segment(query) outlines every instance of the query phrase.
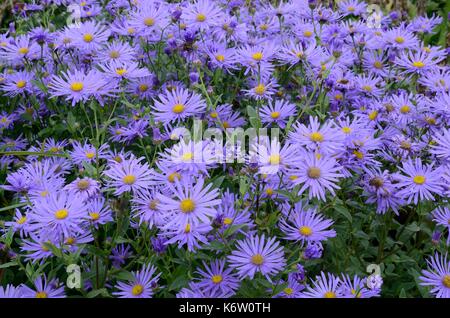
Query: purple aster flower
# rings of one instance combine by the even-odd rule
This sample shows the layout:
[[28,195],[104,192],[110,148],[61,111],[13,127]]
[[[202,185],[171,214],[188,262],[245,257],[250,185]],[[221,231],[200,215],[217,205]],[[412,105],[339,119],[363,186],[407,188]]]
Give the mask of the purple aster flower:
[[104,25],[97,24],[96,22],[91,21],[87,21],[83,23],[75,26],[70,29],[70,34],[73,39],[73,44],[79,49],[83,51],[89,52],[100,49],[106,43],[108,39],[110,34],[110,30]]
[[187,7],[183,9],[182,15],[182,19],[190,29],[203,31],[215,25],[215,24],[220,18],[222,14],[220,9],[214,1],[206,0],[198,0],[193,3],[188,3]]
[[299,241],[303,244],[306,242],[312,241],[319,242],[336,236],[336,231],[327,229],[334,223],[329,219],[325,219],[321,214],[317,213],[317,209],[299,210],[295,209],[293,214],[291,214],[288,218],[280,220],[280,229],[286,234],[286,239],[291,240]]
[[338,3],[338,6],[341,13],[345,16],[350,15],[359,16],[366,12],[366,7],[367,7],[366,3],[357,1],[358,0],[346,0]]
[[[293,279],[292,277],[289,277],[287,282],[287,286],[280,292],[276,295],[273,296],[273,298],[301,298],[301,292],[305,289],[305,285],[301,284],[298,280]],[[284,284],[284,283],[283,279],[277,284],[280,285]]]
[[329,121],[325,123],[321,126],[317,117],[310,117],[308,126],[298,123],[294,125],[294,132],[289,133],[289,138],[291,143],[303,146],[310,150],[316,150],[324,154],[335,154],[343,149],[344,134]]
[[129,44],[125,42],[116,41],[111,43],[107,43],[97,54],[97,58],[98,62],[110,62],[115,61],[121,63],[127,63],[136,60],[136,51]]
[[138,218],[140,224],[145,223],[151,228],[155,225],[158,226],[164,224],[164,211],[159,208],[160,202],[157,196],[157,191],[152,189],[146,189],[142,191],[136,192],[132,200],[132,205],[133,217]]
[[110,180],[108,182],[108,187],[115,188],[115,195],[120,195],[125,192],[140,190],[142,190],[154,184],[153,177],[153,171],[146,162],[142,163],[144,157],[138,158],[133,157],[126,159],[119,163],[110,163],[108,169],[103,172]]
[[404,26],[400,26],[400,27],[392,29],[384,33],[383,38],[387,47],[391,48],[400,49],[412,49],[418,47],[418,40],[415,35],[407,30]]
[[50,243],[55,245],[59,243],[54,239],[56,238],[43,236],[41,237],[36,235],[30,232],[30,240],[23,240],[23,243],[20,249],[24,252],[28,252],[25,256],[25,260],[34,263],[38,261],[42,262],[47,259],[54,256],[50,248],[46,245]]
[[435,54],[422,51],[413,52],[413,51],[402,52],[400,56],[395,60],[395,64],[399,66],[404,69],[404,73],[408,74],[411,73],[423,74],[428,72],[429,70],[434,68],[441,60],[445,58],[444,56],[440,56],[435,53]]
[[436,157],[445,161],[450,160],[450,129],[443,129],[441,133],[437,133],[435,134],[433,139],[435,140],[436,144],[432,145],[432,149],[429,151],[433,154],[437,156]]
[[247,237],[246,239],[237,241],[237,250],[233,250],[228,259],[231,268],[235,268],[241,278],[248,277],[252,279],[257,272],[259,272],[270,280],[270,276],[274,275],[283,270],[286,264],[283,248],[275,238],[271,238],[266,241],[264,234],[261,236],[256,235]]
[[74,149],[70,153],[72,160],[75,164],[82,165],[83,162],[90,163],[95,163],[97,159],[104,159],[109,146],[106,144],[101,145],[98,149],[92,145],[87,142],[81,143],[75,140],[72,144]]
[[41,49],[39,45],[34,41],[30,39],[29,35],[21,35],[16,38],[10,43],[0,49],[0,57],[5,59],[13,64],[23,64],[25,60],[32,60],[37,59],[40,55]]
[[447,228],[448,232],[447,245],[450,245],[450,209],[446,207],[440,207],[433,211],[433,221],[434,221],[438,224],[443,226]]
[[82,178],[78,178],[63,188],[72,194],[77,195],[85,200],[97,196],[100,192],[100,187],[99,183],[95,180],[91,178],[87,177]]
[[209,184],[204,187],[204,179],[201,178],[193,182],[189,182],[185,180],[176,181],[174,185],[169,184],[169,188],[172,192],[170,196],[162,194],[158,194],[156,198],[160,201],[159,208],[166,213],[167,221],[163,228],[168,228],[179,225],[209,223],[211,218],[215,217],[217,213],[215,207],[221,203],[221,200],[217,198],[219,194],[217,189],[211,189],[213,184]]
[[112,61],[105,64],[99,64],[100,69],[104,72],[105,76],[112,78],[116,78],[121,80],[124,79],[132,79],[146,77],[150,76],[152,74],[145,68],[140,68],[138,62],[128,62]]
[[120,298],[152,298],[154,292],[153,291],[157,284],[160,274],[155,275],[156,269],[155,267],[149,264],[150,265],[143,266],[142,270],[136,272],[132,272],[133,278],[128,281],[128,283],[120,282],[117,283],[116,287],[119,291],[111,293]]
[[321,272],[320,276],[316,276],[316,280],[312,282],[312,284],[307,286],[307,290],[302,293],[302,298],[341,298],[344,296],[340,288],[340,279],[331,273],[327,273],[327,275],[323,272]]
[[156,100],[155,98],[153,108],[155,112],[155,120],[159,121],[165,124],[181,121],[191,116],[200,115],[206,111],[206,104],[200,95],[178,87],[173,90],[166,90],[164,94],[160,94]]
[[40,276],[34,280],[34,289],[31,288],[25,285],[21,285],[21,291],[24,298],[65,298],[66,296],[64,292],[64,286],[59,283],[57,279],[53,279],[48,282],[46,276]]
[[51,82],[48,85],[50,93],[52,97],[61,96],[65,96],[67,101],[71,100],[73,106],[80,101],[88,101],[91,97],[112,96],[113,90],[116,88],[114,82],[108,83],[102,74],[96,70],[92,70],[87,73],[77,70],[71,72],[70,70],[65,73],[63,73],[61,77],[54,75]]
[[16,287],[10,284],[8,284],[4,287],[0,286],[0,299],[7,298],[23,298],[22,292],[22,288],[20,287]]
[[277,100],[273,102],[269,100],[267,105],[260,108],[260,115],[262,123],[266,124],[270,126],[274,124],[279,126],[280,128],[284,129],[289,118],[289,117],[293,116],[295,117],[297,113],[296,109],[296,105],[283,100]]
[[365,298],[380,297],[380,289],[369,289],[366,285],[366,279],[362,279],[356,275],[351,279],[349,275],[342,275],[340,288],[341,292],[345,298]]
[[197,268],[197,273],[202,276],[198,280],[197,286],[199,286],[203,291],[207,292],[228,294],[232,295],[239,287],[240,283],[237,277],[233,274],[231,269],[225,267],[225,260],[213,260],[209,266],[206,262],[203,262],[204,270],[200,268]]
[[76,233],[82,233],[83,231],[81,224],[86,213],[86,206],[81,198],[65,191],[60,191],[60,192],[48,195],[40,199],[35,200],[29,214],[31,224],[30,225],[30,230],[34,231],[38,230],[56,237],[62,236],[67,237],[74,235]]
[[342,170],[333,157],[322,157],[318,158],[318,156],[312,153],[304,153],[301,161],[298,161],[296,165],[289,170],[288,174],[293,185],[302,185],[298,193],[299,195],[308,190],[310,199],[314,197],[326,201],[326,193],[327,189],[333,196],[335,193],[335,189],[341,188],[336,184],[344,175],[338,172]]
[[155,1],[148,1],[142,3],[137,9],[132,11],[129,20],[129,27],[136,31],[132,32],[151,39],[155,38],[155,43],[161,37],[160,32],[163,29],[169,24],[169,15],[167,6],[165,2]]
[[5,92],[5,95],[13,97],[19,95],[23,95],[26,93],[32,93],[34,89],[34,84],[33,86],[32,80],[34,80],[34,75],[28,72],[24,71],[20,71],[7,76],[5,81],[0,88]]
[[27,218],[27,214],[22,214],[19,209],[15,209],[15,214],[12,221],[6,222],[5,223],[5,227],[7,228],[11,228],[15,232],[19,232],[20,236],[23,237],[27,236],[29,228],[29,218]]
[[201,247],[200,243],[207,244],[208,240],[206,236],[212,229],[211,224],[194,224],[188,223],[183,225],[179,224],[172,227],[168,229],[164,229],[160,235],[168,238],[165,244],[170,245],[168,244],[178,243],[178,248],[181,249],[185,245],[187,245],[187,249],[192,252]]
[[450,298],[450,263],[447,259],[447,254],[444,255],[436,253],[431,257],[427,261],[428,265],[427,269],[422,271],[422,276],[419,277],[420,285],[425,286],[432,286],[430,293],[437,298]]
[[322,257],[323,249],[322,243],[314,241],[309,241],[303,253],[303,258],[307,260],[314,259],[318,259]]
[[441,168],[433,169],[433,164],[424,165],[420,158],[416,158],[414,162],[410,159],[406,162],[405,161],[400,169],[404,174],[397,174],[396,177],[399,181],[398,186],[401,190],[398,192],[398,196],[407,200],[408,203],[414,202],[415,205],[421,200],[430,200],[435,201],[434,194],[442,195],[443,193],[441,174]]
[[125,264],[126,260],[132,256],[132,252],[130,251],[131,247],[128,245],[121,244],[114,247],[111,252],[113,254],[108,257],[112,260],[113,267],[117,268],[121,268],[122,265]]
[[86,217],[95,228],[102,224],[105,224],[113,221],[111,208],[106,204],[106,200],[102,197],[94,198],[87,202],[87,215]]

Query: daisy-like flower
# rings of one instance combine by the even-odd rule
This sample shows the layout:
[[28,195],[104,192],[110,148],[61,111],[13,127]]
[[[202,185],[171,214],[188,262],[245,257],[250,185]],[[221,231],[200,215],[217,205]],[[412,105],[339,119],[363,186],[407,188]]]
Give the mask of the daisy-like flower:
[[29,35],[21,35],[16,38],[10,43],[0,49],[0,57],[5,59],[12,64],[22,64],[25,59],[31,60],[36,59],[40,56],[41,49],[39,45],[34,41],[30,39]]
[[251,80],[249,81],[250,87],[249,89],[244,89],[243,92],[245,92],[247,96],[248,96],[257,100],[268,99],[272,97],[276,92],[276,88],[278,87],[278,84],[276,84],[275,80],[270,78],[268,79],[259,81]]
[[22,289],[21,287],[16,287],[10,284],[8,284],[4,287],[0,286],[0,299],[9,298],[23,298]]
[[206,53],[209,57],[212,65],[218,68],[224,69],[230,72],[232,70],[236,69],[237,58],[236,57],[236,50],[233,48],[228,48],[224,45],[214,44],[216,45],[212,45],[206,49]]
[[323,156],[319,159],[317,155],[312,153],[305,153],[295,166],[288,170],[288,174],[293,185],[302,185],[299,191],[299,195],[308,190],[310,199],[314,197],[326,201],[326,193],[327,189],[333,196],[335,194],[334,190],[341,188],[336,184],[340,178],[345,177],[340,172],[342,169],[332,157],[325,157]]
[[297,113],[296,105],[288,102],[284,100],[277,100],[274,102],[271,100],[269,100],[267,105],[260,108],[260,116],[262,123],[263,123],[269,126],[276,125],[283,129],[285,128],[289,117],[293,116],[295,117]]
[[116,41],[111,43],[107,43],[102,49],[98,51],[96,58],[98,62],[110,62],[115,61],[121,63],[127,63],[135,60],[137,55],[135,50],[128,43]]
[[39,230],[53,236],[57,237],[61,236],[68,237],[74,235],[74,233],[79,233],[83,232],[81,224],[86,213],[86,206],[81,198],[65,191],[61,191],[54,194],[50,194],[40,199],[35,200],[33,207],[28,214],[30,218],[30,230],[34,231]]
[[182,15],[182,19],[190,29],[204,31],[215,25],[221,17],[222,13],[214,1],[206,0],[198,0],[193,3],[189,3],[183,11]]
[[262,174],[275,174],[279,172],[284,172],[297,161],[298,152],[295,150],[298,148],[286,142],[283,148],[277,138],[271,139],[267,138],[261,138],[259,142],[252,144],[252,149],[249,154],[250,158],[257,158],[257,162],[260,167],[258,171]]
[[132,205],[133,217],[138,218],[140,224],[145,223],[150,227],[154,225],[158,226],[163,224],[163,220],[164,212],[159,208],[160,202],[157,196],[157,191],[152,189],[146,189],[142,191],[136,192],[132,200]]
[[119,163],[110,163],[108,169],[103,172],[110,180],[108,182],[108,186],[115,189],[114,195],[120,195],[125,192],[141,190],[145,189],[154,184],[153,177],[153,171],[146,162],[142,163],[144,157],[136,158],[132,155],[129,159],[125,159]]
[[450,263],[447,259],[447,254],[445,255],[440,254],[436,253],[434,256],[430,257],[427,261],[428,265],[427,269],[422,271],[422,276],[419,277],[422,286],[431,286],[432,288],[430,292],[437,298],[450,298]]
[[270,276],[274,275],[283,270],[286,264],[283,248],[276,239],[275,237],[266,240],[264,234],[261,236],[256,235],[247,237],[246,239],[237,241],[237,249],[233,251],[227,258],[231,268],[235,268],[241,278],[248,277],[251,279],[259,272],[270,280]]
[[33,74],[25,71],[22,71],[8,75],[4,83],[0,87],[6,94],[5,95],[13,97],[18,95],[22,95],[26,93],[33,93],[34,87],[32,81],[34,78]]
[[[304,290],[305,286],[298,281],[292,276],[290,275],[288,278],[287,285],[281,292],[276,295],[273,296],[273,298],[301,298],[301,291]],[[283,285],[284,281],[281,280],[278,284],[278,286]],[[273,290],[269,290],[270,293]]]
[[221,200],[216,198],[219,196],[218,189],[212,189],[212,183],[204,187],[204,178],[199,178],[198,180],[189,182],[184,179],[180,182],[176,181],[174,185],[168,185],[171,192],[170,196],[161,193],[157,195],[157,197],[160,203],[159,205],[161,210],[166,212],[168,220],[164,227],[164,228],[168,228],[181,225],[191,224],[210,223],[212,218],[216,217],[217,211],[214,207],[220,204]]
[[414,162],[410,159],[402,164],[404,165],[399,169],[405,174],[399,174],[395,177],[399,180],[398,186],[401,190],[398,192],[398,196],[405,199],[409,203],[417,204],[421,200],[434,200],[434,194],[442,195],[443,193],[441,174],[441,169],[439,168],[433,169],[433,164],[424,165],[420,158],[416,158]]
[[404,26],[400,26],[400,27],[392,29],[383,34],[383,38],[386,46],[390,48],[401,49],[412,49],[418,47],[418,40],[416,36],[411,32],[407,30]]
[[140,6],[135,10],[131,14],[128,20],[129,28],[132,28],[134,30],[133,34],[137,34],[151,39],[154,38],[160,37],[159,33],[161,29],[165,27],[169,24],[169,20],[168,9],[164,2],[160,2],[146,1],[147,2],[142,2]]
[[108,144],[103,144],[97,149],[92,145],[87,142],[81,143],[75,140],[72,145],[73,145],[73,149],[70,153],[72,160],[75,164],[81,165],[85,162],[88,163],[95,163],[97,159],[104,159],[108,150],[109,146]]
[[369,289],[366,285],[366,279],[362,279],[356,275],[351,279],[349,275],[342,275],[340,289],[343,296],[347,298],[365,298],[380,297],[380,289]]
[[338,5],[339,9],[340,12],[345,16],[350,15],[359,16],[366,12],[366,3],[357,1],[358,0],[347,0],[343,1],[340,1]]
[[87,209],[86,207],[87,214],[86,218],[90,223],[94,225],[94,227],[98,227],[98,225],[105,224],[113,221],[112,212],[108,204],[105,204],[106,200],[102,197],[97,197],[99,198],[94,198],[87,203]]
[[307,290],[302,293],[302,298],[342,298],[343,296],[342,292],[339,287],[340,287],[340,279],[331,273],[327,273],[327,275],[323,272],[321,272],[320,276],[316,276],[316,280],[312,282],[312,284],[307,286]]
[[159,121],[165,124],[182,121],[189,117],[203,114],[206,110],[206,103],[198,93],[190,92],[186,89],[177,87],[172,90],[166,90],[164,94],[160,94],[157,99],[155,99],[153,108],[155,112],[155,120]]
[[70,33],[71,37],[75,46],[81,50],[89,52],[100,49],[106,43],[108,39],[110,34],[110,30],[104,25],[98,24],[92,21],[87,21],[81,24],[76,25],[70,29]]
[[240,283],[237,277],[232,273],[232,269],[225,267],[225,260],[216,260],[211,261],[210,266],[205,262],[203,262],[204,271],[202,268],[197,268],[197,273],[201,276],[198,280],[197,284],[200,288],[206,292],[220,293],[227,294],[234,294],[239,287]]
[[123,264],[125,264],[126,260],[132,256],[134,254],[130,251],[131,247],[128,245],[120,244],[113,248],[111,252],[112,253],[109,257],[112,261],[113,266],[116,268],[121,268]]
[[106,81],[103,75],[99,72],[95,70],[92,70],[87,73],[78,70],[70,71],[70,70],[60,76],[62,77],[54,75],[51,82],[48,85],[49,91],[52,97],[61,96],[65,96],[67,101],[71,100],[73,106],[80,101],[87,101],[92,97],[101,95],[110,96],[112,93],[112,87]]
[[100,186],[98,182],[95,180],[89,177],[81,178],[78,177],[77,179],[70,183],[71,184],[66,185],[64,189],[68,191],[70,193],[77,195],[85,200],[86,200],[95,196],[99,194],[100,190]]
[[293,214],[291,214],[289,218],[281,219],[280,228],[286,235],[286,239],[291,240],[299,241],[303,244],[306,242],[312,241],[319,242],[336,236],[336,231],[327,229],[333,224],[333,221],[325,218],[317,212],[317,209],[299,210],[296,209]]
[[132,79],[146,77],[152,74],[145,68],[140,68],[137,62],[125,62],[113,61],[105,64],[100,64],[99,66],[103,71],[105,75],[112,78],[123,79]]
[[441,61],[444,58],[439,55],[422,51],[409,51],[407,52],[402,52],[400,56],[398,56],[394,62],[403,69],[406,74],[413,73],[422,74],[426,73]]
[[447,228],[448,232],[447,245],[450,245],[450,209],[447,207],[440,207],[433,211],[433,221],[434,221],[438,224],[443,226]]
[[23,237],[27,235],[28,233],[29,228],[28,227],[29,223],[29,219],[26,214],[21,214],[20,210],[16,209],[14,217],[12,221],[5,222],[5,227],[8,228],[12,228],[14,232],[19,232],[20,236]]
[[187,250],[192,252],[201,247],[200,243],[204,244],[208,244],[208,239],[206,235],[211,232],[212,228],[210,224],[196,224],[186,223],[188,224],[181,225],[181,224],[172,226],[170,229],[165,229],[161,232],[161,236],[170,238],[164,244],[171,244],[178,243],[177,247],[180,249],[185,245],[187,245]]
[[334,127],[330,120],[322,125],[321,126],[317,117],[310,117],[308,126],[298,123],[294,127],[294,131],[289,134],[289,138],[292,144],[298,144],[299,146],[303,146],[310,150],[319,152],[325,154],[335,154],[343,149],[344,135],[339,129]]
[[450,129],[443,129],[441,133],[436,133],[433,138],[434,139],[436,143],[432,145],[430,152],[440,159],[444,160],[445,161],[450,160]]
[[53,279],[48,282],[46,276],[41,276],[36,278],[34,282],[34,289],[31,288],[25,285],[21,285],[21,291],[24,298],[65,298],[66,296],[64,290],[64,286],[59,283],[57,279]]
[[154,292],[153,290],[157,287],[157,283],[159,279],[160,273],[155,275],[156,271],[156,267],[150,264],[143,267],[140,271],[132,272],[132,279],[127,282],[118,282],[116,286],[117,292],[113,292],[112,294],[121,298],[152,298]]

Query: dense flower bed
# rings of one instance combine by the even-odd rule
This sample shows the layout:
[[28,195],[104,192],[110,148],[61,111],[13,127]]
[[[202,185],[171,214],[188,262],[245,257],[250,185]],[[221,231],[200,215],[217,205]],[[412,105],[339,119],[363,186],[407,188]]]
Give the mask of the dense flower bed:
[[450,297],[450,262],[447,257],[450,221],[448,202],[450,191],[450,76],[446,49],[428,42],[436,27],[449,23],[438,15],[403,20],[397,13],[385,14],[356,0],[343,0],[331,7],[304,0],[287,1],[199,0],[195,1],[131,0],[46,0],[14,7],[14,19],[7,32],[0,34],[0,157],[1,172],[0,209],[0,297],[296,297]]

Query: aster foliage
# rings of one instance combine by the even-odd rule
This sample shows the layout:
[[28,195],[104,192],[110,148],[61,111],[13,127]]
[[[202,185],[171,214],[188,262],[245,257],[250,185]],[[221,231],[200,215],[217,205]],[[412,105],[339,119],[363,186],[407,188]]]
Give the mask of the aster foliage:
[[[371,14],[366,3],[356,0],[335,1],[332,7],[313,0],[262,1],[188,0],[177,1],[155,0],[33,0],[12,8],[10,22],[0,30],[0,298],[119,297],[123,298],[186,297],[368,298],[373,297],[450,297],[450,265],[448,254],[450,239],[450,82],[449,52],[435,32],[449,27],[447,19],[437,15],[407,18],[398,12]],[[78,289],[67,287],[67,264],[78,264],[83,278]],[[68,16],[68,6],[78,5],[80,17]],[[235,135],[246,132],[242,140]]]

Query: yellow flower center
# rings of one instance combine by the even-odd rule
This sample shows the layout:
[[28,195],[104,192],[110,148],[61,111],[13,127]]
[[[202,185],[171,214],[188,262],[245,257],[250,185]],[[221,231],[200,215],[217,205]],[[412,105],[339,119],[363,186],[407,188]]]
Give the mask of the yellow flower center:
[[188,153],[184,153],[182,156],[182,160],[185,162],[188,162],[192,160],[194,155],[192,152],[186,152]]
[[20,225],[25,223],[27,219],[25,216],[23,216],[17,220],[17,224],[21,224]]
[[383,64],[379,61],[375,61],[373,65],[374,65],[374,67],[378,69],[382,69],[383,68]]
[[265,191],[268,196],[272,196],[273,194],[273,189],[271,188],[267,188]]
[[301,226],[299,229],[299,233],[304,236],[308,236],[312,235],[313,232],[311,227],[307,226]]
[[56,219],[61,220],[67,218],[67,217],[69,213],[67,209],[59,209],[61,210],[57,210],[54,215],[55,215]]
[[395,38],[395,42],[398,42],[396,43],[401,44],[405,42],[405,39],[403,37],[399,36]]
[[89,33],[87,33],[83,36],[83,40],[88,43],[92,42],[94,38],[93,34]]
[[280,155],[278,154],[274,154],[269,157],[269,161],[271,165],[278,165],[280,163],[281,159]]
[[173,112],[177,114],[179,114],[183,112],[185,108],[186,107],[182,104],[175,104],[172,109]]
[[126,74],[127,72],[128,71],[124,68],[117,68],[116,70],[116,74],[120,76],[122,76]]
[[263,95],[265,93],[266,89],[264,84],[261,83],[259,84],[254,88],[254,92],[258,95]]
[[347,9],[349,12],[354,12],[355,11],[355,7],[351,6],[348,6]]
[[86,158],[91,159],[93,159],[95,157],[95,153],[93,152],[86,152]]
[[17,80],[16,87],[20,89],[25,87],[27,83],[27,82],[23,80],[19,80],[18,82]]
[[35,297],[36,298],[48,298],[48,296],[46,292],[42,291],[40,292],[36,292]]
[[314,34],[312,33],[314,32],[307,30],[303,32],[303,35],[306,37],[310,37]]
[[233,223],[233,219],[228,217],[225,217],[223,221],[224,225],[229,225]]
[[417,62],[413,62],[413,66],[417,68],[422,68],[426,65],[421,61],[415,61]]
[[120,55],[120,53],[118,51],[114,50],[110,52],[109,56],[114,59],[118,58]]
[[138,296],[142,294],[144,290],[143,286],[139,284],[137,284],[133,286],[132,291],[132,295],[134,296]]
[[190,233],[191,229],[191,225],[189,223],[187,224],[186,224],[184,232],[186,233]]
[[288,287],[284,289],[284,293],[288,295],[291,295],[293,293],[293,289],[289,287]]
[[280,117],[280,113],[281,112],[275,111],[271,113],[271,118],[274,119],[278,119]]
[[206,19],[206,15],[205,15],[202,13],[198,13],[196,17],[197,22],[204,22]]
[[321,172],[320,168],[316,167],[310,167],[307,173],[309,178],[316,179],[320,178],[321,174]]
[[155,199],[153,200],[151,200],[149,204],[149,208],[152,210],[157,210],[157,207],[159,203],[159,200]]
[[324,298],[336,298],[336,294],[335,293],[331,291],[327,291],[324,295]]
[[365,85],[361,88],[364,88],[362,89],[368,92],[372,92],[373,89],[372,88],[370,85]]
[[442,281],[443,285],[448,288],[450,288],[450,274],[446,274],[448,275],[445,275]]
[[370,120],[374,120],[376,119],[378,115],[378,111],[374,110],[376,111],[371,111],[373,112],[369,113],[369,116],[368,116]]
[[28,53],[29,52],[29,48],[25,47],[19,48],[19,53],[24,55]]
[[360,151],[354,150],[353,153],[357,158],[361,160],[362,159],[364,158],[364,154]]
[[46,197],[49,193],[50,192],[46,190],[44,191],[43,191],[40,193],[41,197]]
[[130,34],[134,34],[135,33],[135,29],[131,27],[130,26],[127,30],[127,33]]
[[195,203],[192,199],[188,198],[184,199],[180,202],[180,208],[183,213],[190,213],[194,211],[195,209]]
[[66,244],[69,245],[73,245],[75,243],[75,239],[72,237],[70,237],[66,239]]
[[309,135],[311,141],[316,142],[322,142],[324,140],[324,136],[319,132],[314,132],[310,134],[310,137]]
[[218,117],[218,113],[214,111],[215,112],[210,113],[210,117],[214,119]]
[[258,253],[258,254],[253,255],[251,259],[251,262],[255,265],[262,265],[264,263],[264,259],[262,255]]
[[91,212],[93,213],[89,213],[89,217],[90,216],[92,221],[95,221],[99,220],[100,216],[100,214],[96,212]]
[[225,56],[221,54],[217,54],[215,57],[217,61],[222,62],[225,60]]
[[403,114],[406,114],[410,112],[410,107],[408,105],[404,105],[400,108],[400,112]]
[[179,173],[175,172],[173,173],[172,173],[168,176],[168,180],[170,183],[174,183],[175,182],[175,178],[177,178],[179,180],[181,179],[181,175]]
[[72,91],[77,92],[81,91],[82,90],[84,86],[82,82],[73,82],[70,87]]
[[144,24],[149,27],[153,26],[155,24],[155,20],[153,18],[149,17],[144,20]]
[[350,134],[352,131],[352,129],[350,127],[346,126],[342,128],[342,132],[346,134]]
[[90,185],[88,180],[81,180],[79,181],[78,181],[77,185],[78,189],[82,190],[86,190],[89,186]]
[[146,92],[148,90],[149,86],[145,84],[140,84],[138,88],[140,92]]
[[268,30],[269,26],[268,24],[262,24],[261,26],[260,24],[260,28],[263,32],[264,31]]
[[421,185],[425,183],[426,179],[426,177],[422,175],[418,175],[413,178],[413,182],[419,185]]
[[222,282],[223,281],[223,277],[220,275],[214,275],[213,277],[212,275],[212,279],[211,277],[213,283],[216,284],[218,284]]
[[384,182],[384,180],[378,177],[376,177],[372,178],[369,182],[369,185],[373,186],[377,188],[379,188],[383,186]]
[[294,175],[290,175],[292,176],[289,176],[289,179],[292,181],[296,180],[297,178],[298,180],[298,176]]
[[263,53],[261,52],[257,52],[253,54],[252,53],[252,58],[256,61],[261,61],[263,58]]
[[123,177],[123,182],[127,185],[131,185],[135,183],[136,179],[137,178],[133,175],[127,175]]
[[225,129],[230,128],[230,124],[226,121],[225,121],[223,122],[222,123],[222,124]]

